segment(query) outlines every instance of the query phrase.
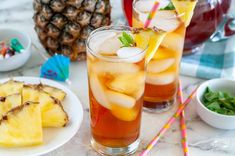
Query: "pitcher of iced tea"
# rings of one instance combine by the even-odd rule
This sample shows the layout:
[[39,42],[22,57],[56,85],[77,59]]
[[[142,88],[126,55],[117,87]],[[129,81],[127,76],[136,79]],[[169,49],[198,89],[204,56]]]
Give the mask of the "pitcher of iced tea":
[[184,54],[190,54],[201,51],[202,50],[204,46],[204,42],[208,40],[210,37],[216,30],[225,17],[225,15],[228,11],[231,4],[231,0],[199,0],[196,7],[194,11],[194,15],[193,16],[190,24],[187,28],[184,46]]

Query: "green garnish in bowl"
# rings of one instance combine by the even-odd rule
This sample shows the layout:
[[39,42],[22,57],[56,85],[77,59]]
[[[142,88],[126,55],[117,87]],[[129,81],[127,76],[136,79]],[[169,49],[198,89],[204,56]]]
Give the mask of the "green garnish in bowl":
[[202,102],[206,108],[207,107],[210,110],[217,113],[225,115],[235,115],[235,96],[232,96],[226,92],[218,91],[212,91],[208,86],[205,91],[202,98]]

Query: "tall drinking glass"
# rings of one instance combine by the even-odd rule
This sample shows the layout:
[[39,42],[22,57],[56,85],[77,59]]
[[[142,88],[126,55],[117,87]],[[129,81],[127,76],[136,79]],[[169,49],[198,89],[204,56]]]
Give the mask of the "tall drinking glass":
[[87,41],[87,59],[88,71],[89,87],[90,109],[91,130],[92,136],[91,143],[94,149],[101,154],[110,155],[123,155],[135,152],[139,144],[139,139],[141,115],[142,110],[145,79],[145,50],[137,47],[122,47],[120,40],[118,38],[125,32],[131,36],[132,36],[130,27],[118,27],[111,26],[107,27],[104,27],[97,29],[91,33]]
[[[147,68],[147,73],[145,90],[144,99],[144,106],[145,110],[153,112],[160,112],[167,111],[174,104],[178,82],[179,76],[179,67],[182,55],[184,43],[186,27],[189,21],[184,21],[185,15],[189,13],[180,12],[181,14],[178,13],[172,3],[168,0],[161,0],[160,3],[159,9],[151,22],[150,27],[156,27],[167,32],[166,36],[163,40],[160,46],[152,60],[148,63]],[[134,0],[133,5],[133,26],[138,28],[143,26],[152,7],[155,1],[156,0]],[[194,6],[197,1],[190,1]],[[181,3],[185,1],[179,1],[179,6]],[[193,7],[189,5],[185,5],[190,8]]]

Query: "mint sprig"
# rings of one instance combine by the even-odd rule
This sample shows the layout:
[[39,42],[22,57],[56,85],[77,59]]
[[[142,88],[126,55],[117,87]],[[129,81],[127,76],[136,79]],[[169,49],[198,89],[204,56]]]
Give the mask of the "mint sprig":
[[131,35],[125,32],[122,32],[122,34],[119,38],[120,42],[122,43],[123,47],[133,47],[135,44],[134,40]]
[[210,110],[216,112],[220,114],[229,115],[235,115],[235,97],[231,96],[231,95],[225,92],[220,91],[216,92],[212,91],[209,87],[207,87],[202,99],[203,104]]
[[172,2],[171,1],[168,5],[163,8],[160,8],[160,10],[175,10],[175,8]]

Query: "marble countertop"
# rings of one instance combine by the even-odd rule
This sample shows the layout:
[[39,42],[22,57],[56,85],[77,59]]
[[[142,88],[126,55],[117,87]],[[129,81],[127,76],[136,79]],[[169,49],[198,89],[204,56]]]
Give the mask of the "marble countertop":
[[[34,46],[32,46],[32,56],[25,66],[17,70],[5,73],[0,73],[0,78],[4,78],[16,76],[39,76],[39,67],[44,61],[38,51],[45,52],[39,42],[33,28],[34,24],[32,18],[33,14],[32,5],[32,0],[0,0],[0,28],[9,27],[17,29],[28,33],[31,37]],[[201,121],[195,111],[195,101],[194,99],[186,109],[187,127],[189,146],[189,150],[190,156],[235,156],[235,131],[230,131],[220,130],[213,128]],[[63,156],[67,155],[74,156],[97,156],[98,154],[92,150],[89,141],[90,137],[89,124],[88,88],[87,84],[86,62],[82,61],[76,63],[72,63],[71,68],[71,81],[74,84],[68,87],[79,97],[83,105],[84,111],[84,121],[76,136],[63,146],[54,151],[43,156]],[[161,139],[157,147],[155,147],[149,155],[152,156],[182,156],[183,154],[181,146],[181,138],[178,121],[172,127]],[[141,132],[141,144],[136,154],[137,156],[140,152],[153,137],[167,120],[174,112],[176,107],[165,113],[155,114],[143,113]],[[180,77],[183,84],[184,94],[186,97],[194,87],[204,81],[200,79],[182,76]],[[122,20],[117,20],[122,15],[120,1],[112,0],[113,12],[112,19],[118,23],[122,23]]]

